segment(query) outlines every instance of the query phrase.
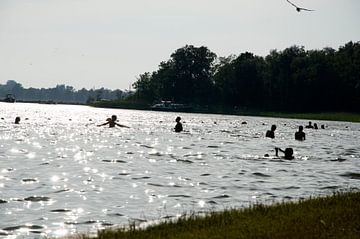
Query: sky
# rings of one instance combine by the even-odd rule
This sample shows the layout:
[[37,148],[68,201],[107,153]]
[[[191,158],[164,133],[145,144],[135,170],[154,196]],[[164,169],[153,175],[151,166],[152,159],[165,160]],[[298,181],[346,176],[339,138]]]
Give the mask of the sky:
[[169,60],[172,53],[185,45],[204,46],[221,57],[240,54],[247,51],[264,57],[273,49],[282,50],[293,45],[304,46],[306,50],[330,47],[337,49],[350,41],[356,42],[360,41],[360,0],[291,0],[299,6],[316,10],[311,12],[298,12],[285,0],[136,0],[0,0],[0,84],[4,84],[9,80],[15,80],[25,88],[49,88],[61,84],[70,85],[76,89],[87,88],[129,89],[141,73],[157,71],[160,62]]

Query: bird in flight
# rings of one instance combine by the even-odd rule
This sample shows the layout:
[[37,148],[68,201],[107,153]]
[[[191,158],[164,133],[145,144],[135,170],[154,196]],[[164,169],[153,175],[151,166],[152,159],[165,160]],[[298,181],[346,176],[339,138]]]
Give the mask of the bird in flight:
[[296,8],[296,11],[299,12],[303,10],[304,11],[315,11],[313,10],[304,8],[300,7],[299,7],[293,3],[288,0],[286,1]]

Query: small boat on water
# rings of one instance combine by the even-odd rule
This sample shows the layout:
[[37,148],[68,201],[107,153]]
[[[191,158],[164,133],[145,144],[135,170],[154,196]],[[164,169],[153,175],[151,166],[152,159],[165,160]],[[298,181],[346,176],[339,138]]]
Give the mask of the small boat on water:
[[4,102],[12,103],[16,102],[16,100],[15,96],[11,94],[7,94],[5,98],[6,99],[1,100]]
[[160,101],[162,102],[152,105],[151,108],[152,110],[161,111],[175,111],[173,112],[179,111],[183,111],[188,112],[186,111],[191,111],[192,107],[188,105],[184,104],[173,103],[172,101]]

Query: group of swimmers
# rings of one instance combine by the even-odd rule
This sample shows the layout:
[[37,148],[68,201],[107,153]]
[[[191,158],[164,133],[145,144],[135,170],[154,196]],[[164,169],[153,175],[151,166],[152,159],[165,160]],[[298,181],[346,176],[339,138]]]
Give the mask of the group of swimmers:
[[[305,133],[303,131],[304,128],[303,126],[299,126],[299,128],[297,132],[295,134],[295,140],[301,140],[299,141],[305,140]],[[275,135],[276,125],[272,125],[270,130],[267,131],[265,135],[265,137],[271,138],[275,138]],[[305,128],[319,129],[316,123],[313,126],[311,122],[311,120],[307,126],[305,126]],[[325,126],[323,125],[321,125],[321,129],[325,129]]]
[[[276,147],[275,150],[275,154],[278,158],[278,153],[279,151],[285,154],[283,158],[286,159],[290,160],[294,158],[293,155],[293,149],[291,148],[287,148],[284,150],[281,149]],[[305,134],[303,131],[304,127],[303,126],[299,126],[299,128],[297,132],[295,132],[295,140],[297,140],[302,141],[306,139]],[[275,138],[275,135],[276,125],[272,125],[270,130],[267,131],[265,135],[267,137],[271,138]],[[309,121],[309,124],[304,128],[313,129],[318,129],[318,127],[316,123],[315,122],[313,126],[311,121]],[[325,125],[321,125],[321,129],[325,129]],[[268,156],[267,154],[264,156]]]
[[[122,127],[129,128],[131,128],[125,125],[120,124],[115,121],[117,121],[117,117],[116,115],[112,115],[111,118],[107,118],[106,122],[102,124],[96,126],[98,126],[98,127],[102,126],[109,125],[110,128],[117,126]],[[179,132],[183,131],[183,127],[181,121],[180,123],[181,117],[178,116],[175,120],[176,122],[176,126],[175,124],[174,130],[175,132]]]
[[[111,118],[107,118],[106,122],[102,124],[96,126],[98,126],[98,127],[107,125],[111,128],[116,126],[120,127],[131,128],[127,126],[117,123],[117,116],[112,114]],[[291,148],[285,148],[287,149],[283,150],[280,148],[276,147],[275,150],[275,156],[279,157],[278,154],[280,152],[284,153],[284,157],[282,158],[290,160],[294,158],[293,155],[293,149]],[[295,132],[295,140],[297,140],[302,141],[306,139],[305,134],[303,131],[304,127],[303,126],[299,126],[299,128],[297,132]],[[176,124],[174,128],[174,131],[178,133],[183,131],[183,127],[181,122],[181,117],[177,116],[175,120]],[[275,135],[276,125],[272,125],[270,130],[266,131],[265,137],[271,138],[275,138]],[[318,129],[318,127],[316,123],[315,122],[313,126],[311,121],[309,121],[309,124],[304,128]],[[15,124],[19,124],[20,122],[20,117],[16,117],[15,120]],[[326,127],[323,125],[321,125],[321,129],[323,129]],[[265,158],[266,157],[270,156],[267,154],[265,154]]]

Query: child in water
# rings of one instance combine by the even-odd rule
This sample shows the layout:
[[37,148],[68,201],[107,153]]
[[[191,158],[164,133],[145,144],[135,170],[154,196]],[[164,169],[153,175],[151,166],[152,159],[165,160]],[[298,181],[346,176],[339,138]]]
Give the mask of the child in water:
[[110,128],[117,126],[121,127],[130,128],[130,127],[116,123],[117,117],[116,115],[112,115],[112,117],[107,119],[105,123],[98,125],[98,127],[100,126],[109,125],[109,129]]
[[14,121],[15,124],[19,124],[21,119],[20,118],[18,115],[15,119],[15,123]]
[[278,151],[280,151],[284,153],[284,156],[282,158],[289,160],[295,159],[294,158],[293,153],[293,149],[291,148],[287,148],[284,150],[283,150],[279,148],[275,147],[275,154],[278,158],[279,157],[278,155]]
[[180,122],[181,118],[181,117],[178,116],[176,119],[176,123],[177,123],[175,126],[174,130],[176,131],[174,132],[179,132],[183,131],[182,123]]
[[276,125],[272,125],[271,128],[271,130],[268,130],[266,133],[265,137],[271,138],[274,139],[275,138],[275,134],[274,133],[276,129]]

